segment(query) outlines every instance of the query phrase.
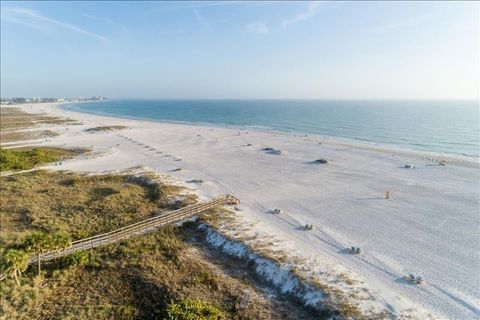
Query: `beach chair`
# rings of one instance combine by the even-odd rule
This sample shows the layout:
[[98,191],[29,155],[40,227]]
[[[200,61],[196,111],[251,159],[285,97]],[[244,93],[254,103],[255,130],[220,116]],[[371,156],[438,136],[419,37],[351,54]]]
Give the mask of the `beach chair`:
[[347,252],[350,254],[364,254],[364,253],[363,249],[359,247],[352,246],[348,248],[347,247]]
[[410,273],[404,277],[406,281],[407,281],[412,284],[419,285],[424,283],[424,281],[423,277],[419,276],[414,275],[416,274]]

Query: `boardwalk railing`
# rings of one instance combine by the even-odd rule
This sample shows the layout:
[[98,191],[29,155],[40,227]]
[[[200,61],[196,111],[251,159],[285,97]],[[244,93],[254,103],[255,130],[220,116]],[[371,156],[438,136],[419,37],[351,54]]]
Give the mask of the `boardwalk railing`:
[[[46,261],[73,253],[82,250],[90,249],[99,246],[121,241],[137,235],[144,234],[159,227],[178,222],[185,219],[198,215],[202,212],[220,206],[240,203],[238,199],[230,195],[224,195],[203,203],[191,205],[180,209],[158,215],[123,227],[109,232],[72,242],[71,246],[58,251],[47,252],[40,255],[40,261]],[[30,263],[37,262],[39,256],[33,255],[30,259]]]
[[[33,255],[30,257],[29,264],[37,263],[39,258],[41,262],[50,260],[83,250],[94,248],[99,246],[113,243],[130,238],[136,235],[144,234],[157,228],[168,224],[175,223],[199,214],[207,210],[220,206],[238,204],[239,200],[235,197],[230,195],[224,195],[209,201],[192,205],[176,210],[160,214],[120,228],[112,231],[76,241],[72,242],[71,246],[60,250],[43,253],[39,255]],[[0,281],[6,276],[0,273]]]

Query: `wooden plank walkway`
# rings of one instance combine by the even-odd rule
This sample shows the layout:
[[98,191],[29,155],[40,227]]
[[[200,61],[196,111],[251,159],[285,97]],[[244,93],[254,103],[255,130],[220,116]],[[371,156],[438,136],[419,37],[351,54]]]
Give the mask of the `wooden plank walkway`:
[[[224,195],[205,202],[192,205],[176,210],[160,214],[123,227],[112,231],[72,242],[71,246],[58,251],[53,251],[44,253],[39,256],[35,254],[30,257],[29,264],[37,263],[39,257],[41,261],[47,261],[73,253],[81,250],[85,250],[117,242],[139,235],[147,233],[162,226],[178,222],[192,217],[210,209],[225,205],[231,205],[238,204],[239,200],[235,197],[231,195]],[[0,273],[0,281],[6,276]]]

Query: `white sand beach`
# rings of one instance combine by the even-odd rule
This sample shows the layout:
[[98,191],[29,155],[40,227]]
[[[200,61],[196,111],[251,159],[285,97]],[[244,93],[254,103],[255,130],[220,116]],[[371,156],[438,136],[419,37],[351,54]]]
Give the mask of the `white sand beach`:
[[[115,118],[64,111],[56,103],[18,105],[28,112],[41,112],[79,120],[84,124],[65,126],[61,135],[51,138],[49,142],[42,140],[31,142],[42,146],[89,147],[95,156],[77,158],[49,168],[54,169],[102,172],[129,168],[140,165],[174,180],[206,198],[230,192],[241,200],[240,211],[236,212],[238,219],[248,231],[242,231],[273,242],[272,246],[281,247],[291,255],[299,257],[301,267],[319,278],[343,274],[360,282],[351,286],[364,287],[372,296],[372,308],[384,308],[399,316],[408,315],[420,319],[431,313],[432,318],[465,319],[478,319],[480,312],[479,268],[480,264],[479,164],[462,158],[450,158],[449,165],[441,166],[430,160],[431,154],[388,149],[311,136],[299,136],[276,133]],[[89,133],[83,130],[100,125],[125,125],[127,129],[117,131]],[[425,283],[417,286],[407,283],[402,277],[412,272],[425,278]],[[350,246],[359,246],[365,250],[365,255],[350,255],[343,250]],[[307,232],[298,227],[311,223],[315,229]],[[283,151],[279,154],[263,151],[267,147]],[[327,164],[312,163],[318,159],[327,159]],[[349,287],[338,279],[338,288]],[[390,200],[384,199],[385,191],[390,191]],[[280,214],[270,213],[275,208],[282,209]],[[193,179],[203,180],[203,183],[188,183]],[[405,164],[413,164],[415,169],[404,168]]]

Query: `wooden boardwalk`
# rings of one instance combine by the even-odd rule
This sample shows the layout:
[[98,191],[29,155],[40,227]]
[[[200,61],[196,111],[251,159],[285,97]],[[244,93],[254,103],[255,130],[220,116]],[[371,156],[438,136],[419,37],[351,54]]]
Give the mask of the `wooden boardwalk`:
[[[225,205],[231,205],[238,204],[239,200],[235,197],[231,195],[224,195],[205,202],[192,205],[176,210],[160,214],[123,227],[112,231],[72,242],[71,246],[58,251],[47,252],[39,255],[35,254],[30,257],[29,264],[37,263],[39,258],[42,261],[47,261],[73,253],[81,250],[85,250],[121,241],[135,236],[144,234],[163,226],[181,221],[190,218],[210,209]],[[6,276],[0,273],[0,281]]]

